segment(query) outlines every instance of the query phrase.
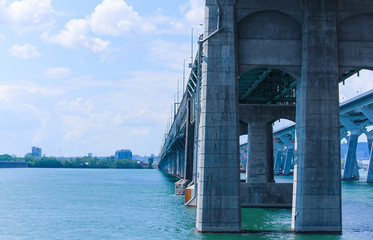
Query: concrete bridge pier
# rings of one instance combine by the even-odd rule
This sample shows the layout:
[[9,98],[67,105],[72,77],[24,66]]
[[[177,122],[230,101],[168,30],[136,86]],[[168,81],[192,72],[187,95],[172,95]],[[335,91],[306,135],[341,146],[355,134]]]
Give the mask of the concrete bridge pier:
[[285,161],[283,174],[285,175],[289,175],[291,173],[290,169],[291,171],[291,163],[293,158],[294,152],[294,148],[288,148],[287,151],[286,157]]
[[175,155],[176,155],[176,162],[175,160],[176,164],[176,171],[175,175],[176,177],[180,177],[180,169],[181,165],[180,161],[181,163],[180,153],[178,150]]
[[178,163],[179,167],[177,173],[177,175],[178,177],[183,179],[184,177],[185,156],[185,143],[184,145],[185,140],[184,137],[180,139],[179,139],[177,144],[178,148],[177,155],[178,159]]
[[366,182],[372,183],[373,181],[373,156],[372,152],[371,151],[370,156],[369,166],[368,169],[367,178]]
[[178,153],[177,151],[177,160],[179,167],[177,172],[177,176],[181,179],[179,181],[175,183],[175,195],[183,195],[185,194],[185,190],[189,182],[185,178],[185,159],[183,156],[184,152],[183,151],[179,151]]
[[292,218],[292,229],[297,232],[342,232],[341,201],[340,148],[339,96],[338,89],[338,81],[339,77],[338,68],[337,39],[337,1],[319,0],[317,1],[303,1],[302,48],[302,71],[301,78],[297,83],[296,114],[296,156],[294,172],[294,184]]
[[184,174],[184,179],[188,181],[189,181],[188,184],[189,182],[193,180],[193,161],[194,143],[194,139],[195,125],[192,121],[191,112],[192,110],[191,105],[191,101],[192,100],[188,99],[187,104],[187,119],[186,126],[185,147],[185,154],[184,159],[185,157]]
[[248,131],[247,155],[246,174],[246,183],[241,183],[241,204],[245,207],[291,207],[292,184],[281,183],[275,183],[274,178],[273,140],[273,135],[272,124],[274,120],[281,118],[295,119],[295,106],[275,105],[268,105],[242,104],[240,107],[239,117],[240,121],[246,122]]
[[224,30],[216,33],[203,44],[203,55],[201,89],[201,105],[199,131],[197,175],[197,208],[196,227],[199,232],[241,232],[241,225],[240,185],[239,164],[238,120],[237,87],[235,46],[236,42],[235,35],[235,0],[220,0],[220,11],[217,16],[218,8],[215,0],[206,0],[204,34],[205,39],[222,26]]
[[346,159],[344,167],[343,177],[342,180],[358,180],[359,178],[358,166],[357,161],[356,152],[358,140],[359,134],[360,136],[360,131],[358,130],[352,130],[349,139],[348,143]]
[[184,164],[185,159],[184,158],[184,153],[185,155],[184,151],[180,151],[178,155],[180,156],[178,156],[179,158],[179,170],[178,172],[179,178],[183,179],[184,177],[184,168],[185,162]]
[[[370,131],[366,133],[368,142],[368,146],[370,154],[370,158],[366,182],[373,182],[373,159],[372,152],[373,146],[372,148],[373,140],[373,130]],[[373,108],[371,107],[365,107],[361,109],[365,116],[372,122],[373,122]]]
[[276,156],[274,168],[274,175],[278,175],[280,172],[281,167],[281,163],[283,151],[282,149],[278,149],[277,147]]
[[175,152],[173,152],[172,157],[174,159],[173,161],[171,160],[172,161],[171,168],[171,174],[175,176],[176,176],[177,165],[177,161],[175,160],[177,160],[177,156]]
[[172,167],[170,159],[168,157],[167,161],[167,165],[166,166],[167,172],[171,174],[172,172]]
[[272,124],[258,121],[249,123],[248,124],[248,136],[247,153],[246,176],[246,183],[265,183],[274,182],[273,170],[273,158],[272,135]]
[[368,147],[370,155],[369,162],[367,177],[366,183],[367,182],[373,182],[373,160],[372,152],[373,136],[373,132],[371,129],[371,131],[366,133],[368,142]]
[[284,167],[283,174],[285,175],[289,175],[290,173],[291,167],[291,163],[293,159],[294,153],[294,142],[287,136],[280,136],[281,141],[283,141],[287,148],[285,161],[284,163]]
[[373,141],[373,130],[369,131],[371,132],[366,132],[367,140],[369,154],[371,154]]
[[194,127],[194,123],[192,123],[191,112],[191,101],[189,98],[187,101],[187,113],[186,120],[187,118],[186,125],[184,155],[182,165],[182,173],[183,179],[175,183],[175,194],[178,195],[183,195],[185,194],[185,190],[190,182],[193,180],[193,157],[194,133],[195,129]]

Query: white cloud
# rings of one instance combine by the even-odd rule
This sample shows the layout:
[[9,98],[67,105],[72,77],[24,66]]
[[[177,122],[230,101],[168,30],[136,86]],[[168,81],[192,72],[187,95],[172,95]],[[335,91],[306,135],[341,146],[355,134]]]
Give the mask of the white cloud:
[[129,36],[150,32],[156,28],[150,22],[140,17],[136,11],[123,0],[104,0],[101,4],[97,5],[93,13],[84,19],[73,19],[66,23],[65,28],[57,34],[52,35],[45,33],[41,36],[47,41],[59,44],[65,47],[74,48],[78,48],[82,47],[88,49],[94,53],[102,53],[108,50],[109,43],[111,42],[103,40],[100,38],[90,37],[90,35],[95,34],[114,36],[124,35]]
[[82,97],[79,97],[75,99],[70,101],[63,100],[63,101],[58,102],[57,108],[58,108],[60,112],[63,112],[73,114],[84,114],[88,115],[92,113],[92,112],[95,108],[94,105],[90,99],[86,100]]
[[71,70],[69,68],[59,67],[55,67],[53,68],[49,68],[44,71],[44,77],[48,78],[52,78],[56,79],[59,78],[64,78],[70,75],[71,74]]
[[41,53],[37,51],[36,47],[32,45],[28,44],[21,45],[17,44],[16,44],[8,51],[10,55],[16,57],[24,59],[28,59],[36,57],[41,56]]
[[46,33],[41,36],[46,40],[50,42],[56,43],[66,47],[73,48],[83,47],[88,49],[95,53],[104,52],[110,44],[110,42],[97,38],[88,37],[89,30],[89,26],[87,20],[83,19],[74,19],[66,23],[64,30],[60,31],[58,34],[50,36]]
[[[140,72],[131,72],[127,78],[120,80],[100,80],[90,77],[84,77],[80,80],[74,79],[75,85],[67,84],[44,86],[25,81],[0,83],[0,113],[8,118],[1,128],[3,135],[11,143],[6,143],[0,139],[0,152],[10,152],[17,153],[29,151],[30,143],[40,146],[47,155],[58,155],[60,146],[62,155],[80,155],[90,152],[99,155],[107,155],[121,148],[129,148],[140,154],[158,151],[160,136],[162,135],[173,99],[173,94],[176,90],[176,82],[179,72],[154,71]],[[21,150],[20,146],[28,147]]]
[[0,40],[5,40],[5,36],[1,34],[0,35]]
[[91,25],[92,32],[99,34],[115,36],[126,34],[131,34],[144,32],[148,32],[156,28],[149,22],[145,22],[132,7],[128,5],[125,1],[121,0],[105,0],[97,6],[89,19],[90,27]]
[[[58,89],[54,87],[44,87],[30,82],[24,81],[17,82],[0,82],[0,107],[6,105],[7,102],[12,102],[16,105],[26,102],[30,102],[29,99],[33,99],[40,98],[62,95],[65,91],[60,88]],[[12,107],[12,104],[8,106]]]
[[[6,20],[14,29],[20,33],[35,31],[49,30],[54,27],[55,21],[54,10],[51,4],[51,0],[21,0],[17,1],[13,1],[8,5],[6,5],[6,0],[1,2],[3,10],[2,11]],[[0,11],[1,14],[1,8]]]
[[183,70],[183,61],[189,54],[190,48],[190,44],[182,44],[174,42],[170,42],[162,40],[155,40],[150,43],[149,50],[149,58],[153,61],[173,69],[178,70]]
[[204,11],[205,1],[197,0],[188,0],[188,2],[180,6],[180,12],[183,16],[183,18],[179,19],[177,18],[169,19],[168,23],[171,27],[170,29],[165,31],[164,30],[161,32],[169,32],[180,33],[185,32],[189,33],[191,27],[197,24],[203,24],[204,22]]
[[91,99],[84,99],[83,97],[79,97],[69,101],[61,101],[57,103],[56,109],[60,116],[63,121],[63,126],[62,128],[65,140],[78,140],[84,137],[85,139],[89,137],[93,132],[97,132],[108,127],[108,124],[111,120],[111,113],[104,109],[97,109],[94,103]]
[[198,24],[203,23],[204,17],[204,9],[205,1],[197,0],[189,0],[189,6],[188,10],[185,15],[186,19],[191,23],[194,24]]
[[[204,2],[199,0],[191,0],[184,6],[182,20],[168,16],[159,9],[151,16],[140,16],[138,12],[124,0],[103,0],[102,3],[98,4],[92,13],[85,18],[79,19],[73,19],[66,23],[65,28],[56,34],[43,33],[42,37],[47,41],[59,44],[65,47],[74,48],[86,48],[95,53],[107,53],[110,42],[100,38],[90,37],[95,34],[109,36],[118,36],[135,37],[146,34],[175,33],[188,31],[188,35],[192,25],[202,23],[204,15]],[[153,48],[153,52],[157,51]]]

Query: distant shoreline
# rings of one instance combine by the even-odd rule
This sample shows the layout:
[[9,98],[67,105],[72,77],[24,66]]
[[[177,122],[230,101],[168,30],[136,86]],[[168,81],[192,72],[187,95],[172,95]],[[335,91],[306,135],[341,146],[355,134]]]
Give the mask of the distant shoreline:
[[[60,159],[53,157],[44,157],[38,158],[28,155],[22,158],[14,158],[9,155],[5,154],[6,155],[0,155],[0,162],[4,162],[4,166],[11,162],[15,163],[14,166],[19,166],[33,168],[79,168],[90,169],[88,168],[97,169],[147,169],[149,165],[144,166],[140,163],[136,161],[129,159],[110,159],[112,158],[99,159],[95,157],[82,157],[72,158]],[[27,163],[27,166],[23,165],[20,163]],[[19,165],[15,164],[19,162]]]

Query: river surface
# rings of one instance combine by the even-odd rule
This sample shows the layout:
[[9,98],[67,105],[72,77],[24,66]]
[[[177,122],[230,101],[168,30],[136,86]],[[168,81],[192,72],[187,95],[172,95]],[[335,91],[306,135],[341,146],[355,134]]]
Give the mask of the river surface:
[[[135,239],[287,239],[301,240],[322,239],[328,240],[341,239],[351,239],[366,240],[373,239],[373,185],[363,182],[367,172],[361,172],[361,181],[342,182],[343,204],[343,233],[335,235],[295,234],[290,231],[291,217],[291,209],[242,209],[242,228],[250,232],[238,234],[200,234],[195,231],[195,207],[183,207],[183,197],[174,195],[174,183],[176,179],[157,170],[139,170],[89,169],[0,169],[0,240],[43,240],[66,239],[70,240]],[[291,181],[291,177],[277,177],[275,181],[282,182]]]

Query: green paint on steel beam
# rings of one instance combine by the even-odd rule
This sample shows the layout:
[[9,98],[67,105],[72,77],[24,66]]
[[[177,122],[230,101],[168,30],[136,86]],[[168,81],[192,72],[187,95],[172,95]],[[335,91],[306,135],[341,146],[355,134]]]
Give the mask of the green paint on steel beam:
[[351,70],[344,73],[340,76],[339,81],[340,82],[344,82],[346,79],[359,72],[361,69],[356,69],[358,70]]
[[260,68],[253,71],[250,71],[244,74],[239,77],[239,85],[238,90],[240,103],[255,104],[279,103],[288,104],[295,104],[295,95],[296,79],[287,73],[280,70],[267,67],[268,68]]

